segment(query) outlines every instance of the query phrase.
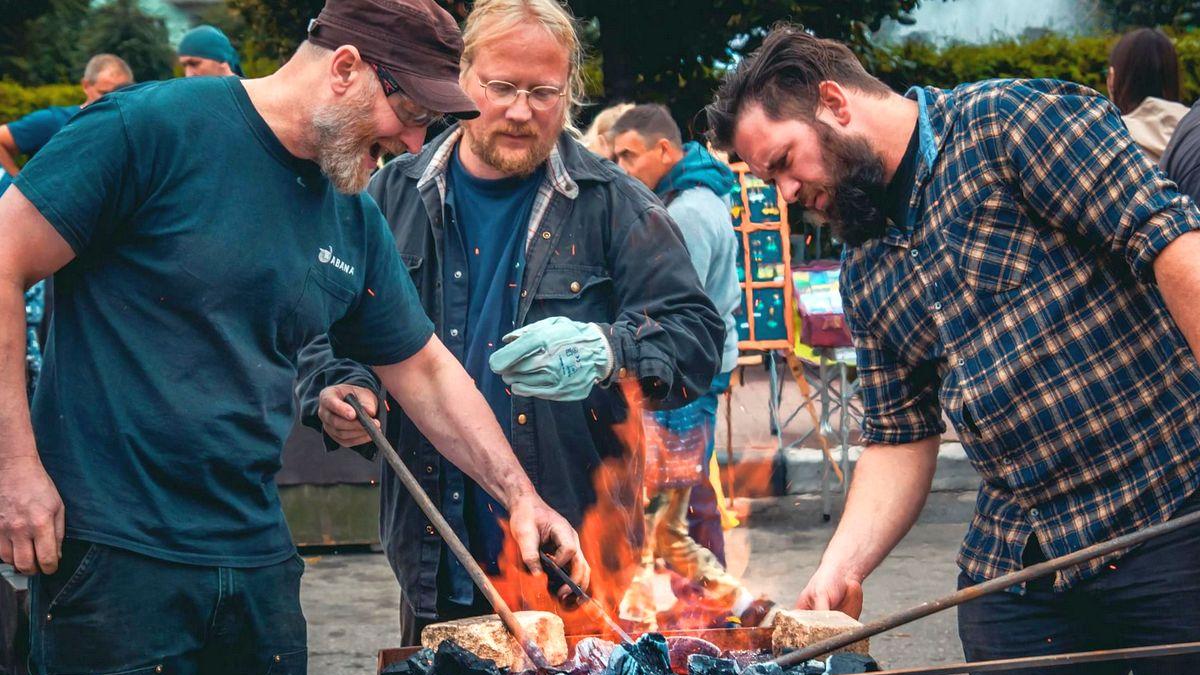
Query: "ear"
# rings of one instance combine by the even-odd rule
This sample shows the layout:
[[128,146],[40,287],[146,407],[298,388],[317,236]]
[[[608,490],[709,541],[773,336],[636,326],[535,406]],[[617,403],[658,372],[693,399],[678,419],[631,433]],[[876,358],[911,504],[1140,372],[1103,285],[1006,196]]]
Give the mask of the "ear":
[[655,145],[660,154],[660,159],[664,164],[672,162],[673,147],[669,140],[662,138],[657,141]]
[[818,88],[818,96],[819,100],[818,117],[824,112],[830,116],[835,123],[843,127],[848,125],[851,120],[848,92],[837,82],[827,80],[819,83]]
[[353,85],[362,72],[359,66],[363,61],[356,47],[349,45],[343,45],[336,49],[329,64],[330,86],[333,93],[339,96],[344,95]]

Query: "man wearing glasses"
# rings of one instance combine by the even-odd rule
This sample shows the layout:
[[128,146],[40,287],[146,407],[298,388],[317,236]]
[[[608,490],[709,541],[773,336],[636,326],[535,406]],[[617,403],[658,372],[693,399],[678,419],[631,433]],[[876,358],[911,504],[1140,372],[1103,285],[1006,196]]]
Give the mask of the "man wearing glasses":
[[[295,553],[273,480],[293,414],[291,390],[299,348],[326,332],[337,355],[368,363],[410,418],[429,431],[430,442],[506,509],[524,560],[535,560],[542,544],[585,583],[588,571],[572,528],[537,496],[480,393],[434,334],[375,202],[360,194],[381,151],[419,150],[427,123],[441,112],[467,117],[479,114],[456,80],[461,40],[453,20],[431,0],[329,0],[297,54],[274,75],[261,79],[193,78],[154,83],[110,95],[81,111],[26,167],[0,201],[0,431],[0,558],[31,575],[32,663],[34,673],[306,673],[306,627],[298,596],[304,563]],[[53,272],[57,282],[53,334],[30,416],[23,389],[23,289]]]
[[[367,191],[380,203],[404,261],[440,336],[480,388],[540,495],[577,527],[597,501],[615,510],[604,541],[583,541],[587,558],[636,561],[640,545],[640,453],[631,457],[612,429],[628,415],[619,380],[638,386],[651,407],[677,407],[705,393],[720,364],[724,326],[702,289],[678,231],[659,202],[643,186],[580,146],[566,131],[581,96],[580,47],[571,18],[555,0],[477,0],[465,26],[460,82],[482,114],[448,129],[417,155],[396,158],[374,177]],[[402,639],[414,645],[426,623],[491,612],[385,466],[381,528],[387,554],[402,588]],[[387,434],[484,568],[496,574],[505,536],[497,522],[505,510],[474,483],[431,451],[427,427],[415,424],[392,401],[386,421]],[[300,391],[305,422],[323,428],[332,443],[351,446],[368,441],[341,400],[350,391],[376,405],[377,379],[362,365],[334,358],[322,340],[303,352]],[[620,476],[598,497],[592,476],[605,460],[616,463]],[[597,566],[593,578],[633,571]]]

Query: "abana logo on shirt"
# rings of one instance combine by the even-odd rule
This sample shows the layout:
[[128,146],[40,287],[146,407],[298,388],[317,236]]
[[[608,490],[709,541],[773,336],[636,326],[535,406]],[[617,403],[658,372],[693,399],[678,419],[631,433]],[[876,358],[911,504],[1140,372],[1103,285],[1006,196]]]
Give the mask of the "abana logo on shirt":
[[329,264],[333,266],[337,269],[349,275],[353,276],[355,270],[354,266],[347,263],[333,254],[332,245],[327,248],[319,248],[318,257],[319,262],[325,264]]

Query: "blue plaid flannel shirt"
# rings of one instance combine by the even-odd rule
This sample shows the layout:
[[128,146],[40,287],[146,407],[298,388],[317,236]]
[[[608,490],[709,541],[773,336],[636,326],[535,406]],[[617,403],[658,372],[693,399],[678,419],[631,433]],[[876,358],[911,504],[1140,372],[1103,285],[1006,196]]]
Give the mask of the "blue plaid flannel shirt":
[[[1005,80],[963,85],[951,91],[916,87],[907,96],[919,100],[921,149],[907,223],[891,223],[885,237],[845,252],[841,290],[857,349],[867,443],[900,444],[943,433],[943,410],[958,430],[969,457],[982,478],[976,512],[958,558],[961,569],[977,582],[1020,569],[1025,545],[1034,533],[1047,556],[1057,556],[1166,520],[1197,487],[1200,458],[1200,368],[1154,285],[1154,258],[1179,235],[1200,228],[1200,212],[1145,157],[1130,138],[1115,107],[1096,92],[1079,85],[1051,80]],[[1061,591],[1100,572],[1114,556],[1058,573],[1055,587]]]

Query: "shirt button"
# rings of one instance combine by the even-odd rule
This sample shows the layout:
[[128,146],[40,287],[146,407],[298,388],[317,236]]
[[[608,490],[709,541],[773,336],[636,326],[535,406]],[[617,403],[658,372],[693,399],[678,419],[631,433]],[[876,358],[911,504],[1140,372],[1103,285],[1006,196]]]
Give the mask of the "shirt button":
[[453,492],[451,496],[452,500],[456,502],[460,500],[461,496],[459,492],[455,491],[456,492]]
[[522,290],[520,293],[520,297],[525,298],[523,297],[527,297],[528,293],[528,291],[526,290]]
[[939,302],[935,302],[933,306],[935,311],[940,310],[941,310],[942,306],[943,305]]
[[581,285],[578,281],[573,281],[569,287],[571,292],[578,293],[581,289]]
[[913,258],[917,258],[919,255],[919,251],[915,248],[910,250],[910,254]]
[[517,415],[517,421],[518,425],[525,425],[527,422],[527,415],[523,413]]
[[550,239],[552,235],[549,231],[544,231],[540,234],[544,240],[546,240]]
[[457,337],[459,333],[458,329],[450,329],[449,334],[453,337]]
[[463,274],[461,270],[456,270],[453,275],[455,279],[461,279],[463,275]]
[[427,525],[425,529],[427,535],[434,535],[435,531],[432,525]]
[[1040,514],[1039,510],[1036,508],[1032,508],[1029,512],[1030,517],[1034,519],[1039,518]]
[[428,474],[432,474],[434,471],[434,466],[430,464],[425,466],[425,472]]

